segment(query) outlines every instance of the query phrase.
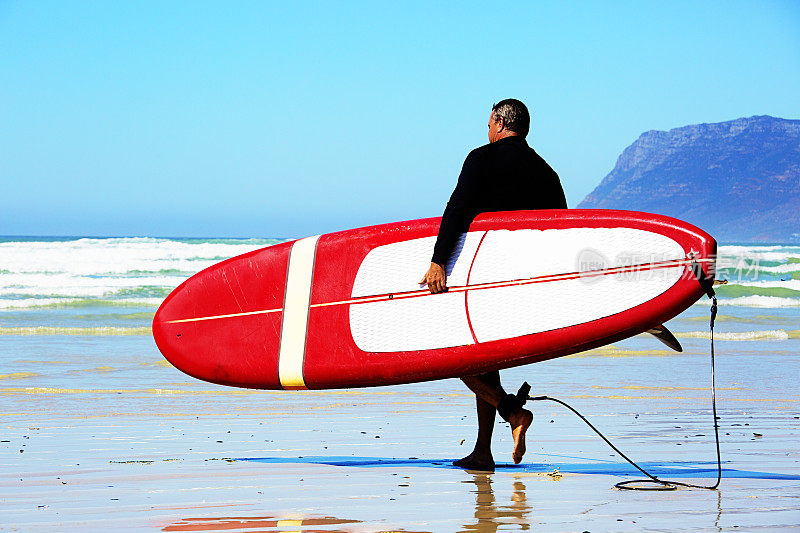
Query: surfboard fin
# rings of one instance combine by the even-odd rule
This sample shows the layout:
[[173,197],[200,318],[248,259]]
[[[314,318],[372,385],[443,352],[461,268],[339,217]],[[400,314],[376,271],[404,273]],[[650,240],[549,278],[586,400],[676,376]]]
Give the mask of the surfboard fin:
[[671,332],[663,325],[660,325],[646,331],[657,338],[657,339],[670,348],[678,352],[682,352],[682,347],[679,342]]

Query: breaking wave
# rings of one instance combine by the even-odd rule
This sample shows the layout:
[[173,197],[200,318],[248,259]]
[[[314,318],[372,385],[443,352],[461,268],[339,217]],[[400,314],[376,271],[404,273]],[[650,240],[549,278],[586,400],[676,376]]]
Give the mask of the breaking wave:
[[[713,337],[717,340],[740,341],[784,340],[792,338],[800,338],[800,331],[796,330],[790,331],[780,329],[778,330],[750,331],[736,332],[715,332]],[[710,339],[710,331],[692,331],[690,332],[676,332],[675,336],[679,338],[693,338]]]
[[[769,296],[756,295],[752,296],[747,296],[732,298],[720,298],[720,305],[726,306],[761,308],[793,308],[800,307],[800,298],[796,298]],[[706,298],[702,298],[694,305],[710,305],[710,301]]]
[[75,336],[119,336],[142,335],[151,335],[151,327],[112,327],[108,326],[92,327],[61,327],[39,326],[32,326],[30,327],[0,327],[0,336],[28,336],[45,335],[50,336],[54,335]]
[[[222,260],[284,241],[280,239],[177,239],[155,238],[0,238],[0,310],[65,309],[94,306],[157,307],[172,290],[191,275]],[[800,246],[771,245],[767,246],[719,246],[717,278],[729,280],[729,284],[716,288],[723,305],[760,308],[785,308],[800,307]]]
[[187,278],[203,269],[228,258],[278,243],[282,239],[217,239],[93,238],[0,238],[0,310],[83,307],[92,305],[135,306],[156,306],[176,287]]

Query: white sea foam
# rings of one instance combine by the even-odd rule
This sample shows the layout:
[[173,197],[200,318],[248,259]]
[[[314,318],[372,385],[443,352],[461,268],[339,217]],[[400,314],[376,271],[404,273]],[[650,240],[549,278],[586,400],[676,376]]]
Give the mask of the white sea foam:
[[800,258],[800,246],[785,246],[775,245],[773,246],[718,246],[718,253],[719,258],[722,262],[744,260],[749,262],[756,261],[768,261],[785,262],[793,258]]
[[[169,291],[193,274],[224,259],[262,248],[280,240],[237,241],[156,239],[152,238],[120,238],[100,239],[84,238],[62,241],[44,240],[34,241],[12,241],[7,239],[0,243],[0,310],[83,305],[92,300],[102,304],[157,306]],[[737,278],[728,271],[729,289],[720,291],[726,305],[753,307],[800,307],[800,298],[769,295],[778,287],[800,292],[800,280],[758,280],[759,273],[768,277],[800,271],[800,263],[787,261],[800,257],[800,246],[772,246],[720,246],[719,267],[739,268],[742,275]],[[758,261],[777,261],[783,264],[759,265]],[[737,294],[737,286],[748,288]],[[768,290],[763,294],[757,294],[761,288]]]
[[[733,298],[719,298],[719,306],[755,307],[753,308],[789,308],[800,307],[800,298],[795,298],[768,296],[752,295],[754,296],[744,296]],[[708,306],[711,302],[706,298],[702,298],[694,304]]]
[[191,275],[224,259],[262,248],[278,241],[190,241],[144,238],[122,238],[100,239],[84,238],[64,241],[12,241],[0,242],[0,309],[14,309],[79,305],[84,299],[117,300],[120,305],[140,303],[146,305],[158,305],[165,295]]
[[725,285],[727,287],[736,286],[762,288],[782,288],[796,291],[800,291],[800,279],[794,279],[785,281],[777,280],[751,280],[731,281]]
[[128,277],[99,277],[77,276],[62,273],[56,274],[40,274],[20,274],[0,275],[0,297],[14,295],[15,297],[26,296],[73,297],[109,297],[124,291],[131,291],[145,287],[172,289],[182,282],[186,276],[167,276],[132,278]]
[[791,263],[787,263],[776,265],[769,266],[767,265],[761,265],[759,264],[756,268],[755,273],[766,272],[768,273],[779,274],[800,273],[800,263],[795,262]]
[[63,273],[78,276],[120,274],[140,271],[151,272],[170,270],[194,273],[221,260],[261,248],[267,244],[235,244],[206,242],[192,243],[163,239],[132,238],[128,239],[80,239],[72,241],[0,242],[0,271],[11,273]]
[[[767,330],[763,331],[727,332],[721,332],[715,331],[714,336],[715,340],[743,341],[774,340],[785,340],[789,339],[789,333],[784,330]],[[710,339],[711,335],[709,331],[693,331],[691,332],[684,332],[674,333],[677,338],[695,338]]]
[[33,327],[0,327],[0,336],[52,336],[56,335],[63,336],[130,336],[151,335],[151,328],[147,327],[112,327],[108,326],[90,327],[63,327],[41,326],[35,326]]
[[22,309],[42,307],[54,307],[67,305],[76,301],[74,298],[32,298],[28,299],[5,300],[0,299],[0,309]]
[[44,308],[50,308],[73,307],[92,304],[96,305],[158,307],[164,298],[128,298],[111,300],[97,299],[73,298],[27,298],[25,299],[0,299],[0,310],[18,310]]

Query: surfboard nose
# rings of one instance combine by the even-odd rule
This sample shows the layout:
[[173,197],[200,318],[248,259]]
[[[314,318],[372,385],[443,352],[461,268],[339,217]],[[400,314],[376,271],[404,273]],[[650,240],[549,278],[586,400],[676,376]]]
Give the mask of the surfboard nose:
[[153,319],[152,332],[158,349],[173,366],[192,377],[218,384],[267,389],[281,389],[278,374],[278,342],[281,323],[283,285],[272,291],[254,291],[254,279],[268,270],[251,258],[263,251],[256,251],[215,265],[191,277],[169,294],[157,311]]
[[[175,293],[174,291],[159,307],[154,317],[152,327],[153,337],[160,352],[174,367],[193,377],[204,379],[202,371],[198,367],[197,358],[191,356],[192,348],[190,339],[192,332],[192,325],[188,324],[172,323],[180,314],[179,306],[173,302]],[[184,335],[188,336],[184,340]]]
[[[192,377],[217,384],[269,389],[279,389],[277,349],[270,349],[269,339],[275,336],[274,330],[280,325],[279,318],[254,315],[229,319],[225,318],[205,320],[185,320],[194,316],[186,312],[182,301],[187,291],[179,291],[162,303],[154,318],[152,330],[155,341],[162,354],[173,366]],[[232,346],[246,346],[246,350],[234,351]]]

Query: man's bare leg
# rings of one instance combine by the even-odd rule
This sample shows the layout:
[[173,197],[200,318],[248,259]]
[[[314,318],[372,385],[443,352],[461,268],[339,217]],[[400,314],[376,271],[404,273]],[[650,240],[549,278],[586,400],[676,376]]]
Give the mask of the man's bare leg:
[[491,441],[494,425],[496,410],[494,406],[477,396],[476,397],[476,404],[478,423],[478,433],[475,446],[471,454],[461,459],[454,461],[453,465],[471,470],[488,471],[494,471],[495,465],[491,450]]
[[[507,395],[500,382],[499,372],[495,371],[476,376],[461,377],[462,381],[475,393],[477,398],[496,408],[503,402]],[[507,420],[511,426],[514,443],[512,458],[515,464],[520,463],[526,451],[525,436],[527,430],[531,424],[533,419],[532,413],[524,408],[519,407],[509,412]],[[490,442],[485,448],[481,448],[480,452],[487,451],[491,457]],[[481,433],[481,423],[487,421],[481,419],[479,406],[479,437]],[[489,430],[489,440],[491,437],[491,430]],[[476,451],[479,445],[476,441]],[[493,425],[494,416],[491,421]]]

